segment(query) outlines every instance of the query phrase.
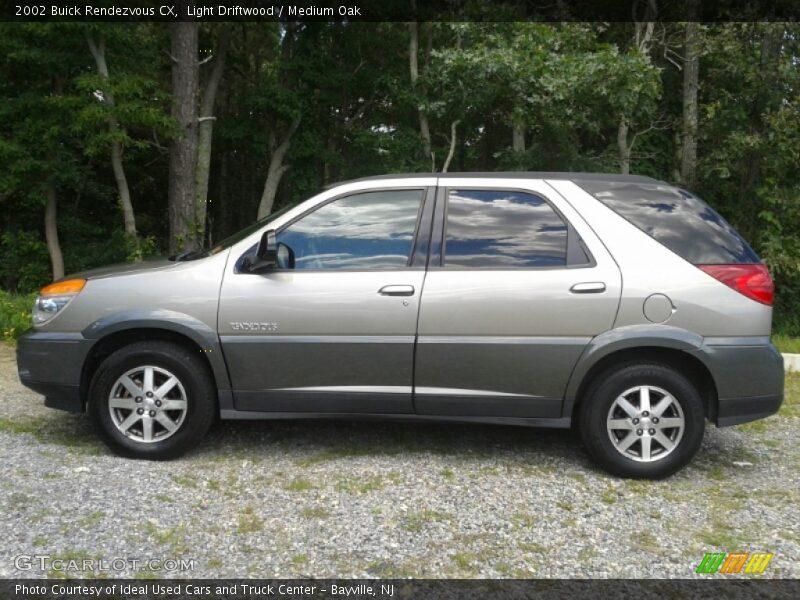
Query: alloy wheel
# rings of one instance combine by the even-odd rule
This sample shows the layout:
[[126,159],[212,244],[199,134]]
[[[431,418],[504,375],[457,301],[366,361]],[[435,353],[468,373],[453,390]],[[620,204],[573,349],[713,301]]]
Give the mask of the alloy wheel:
[[663,459],[677,449],[685,430],[685,418],[679,402],[667,391],[659,387],[643,385],[631,388],[619,395],[612,404],[607,415],[607,431],[612,444],[617,451],[627,458],[639,462],[653,462]]
[[146,365],[129,370],[117,379],[111,388],[108,400],[108,406],[114,426],[125,436],[139,442],[146,443],[158,442],[168,438],[178,431],[185,419],[187,412],[187,396],[183,385],[176,375],[161,367]]

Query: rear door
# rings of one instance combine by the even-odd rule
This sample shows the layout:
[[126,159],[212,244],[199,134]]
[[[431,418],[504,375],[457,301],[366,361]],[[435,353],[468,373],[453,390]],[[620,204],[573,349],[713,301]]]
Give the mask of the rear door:
[[575,363],[592,337],[612,327],[620,298],[621,278],[617,266],[593,232],[568,203],[543,181],[441,178],[437,194],[428,273],[420,309],[415,370],[415,405],[417,413],[433,415],[559,417],[565,388]]

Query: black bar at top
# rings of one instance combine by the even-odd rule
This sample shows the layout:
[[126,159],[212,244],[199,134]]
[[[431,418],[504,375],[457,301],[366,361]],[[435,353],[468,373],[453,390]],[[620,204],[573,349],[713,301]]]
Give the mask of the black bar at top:
[[[411,0],[299,0],[295,1],[255,0],[57,0],[0,0],[0,20],[36,22],[49,21],[159,21],[164,22],[187,21],[338,21],[356,22],[399,21],[541,21],[545,22],[578,21],[626,22],[640,20],[667,22],[695,20],[706,22],[747,21],[796,21],[800,13],[800,3],[796,0],[653,0],[507,0],[418,0],[413,10]],[[655,6],[655,15],[649,12]]]

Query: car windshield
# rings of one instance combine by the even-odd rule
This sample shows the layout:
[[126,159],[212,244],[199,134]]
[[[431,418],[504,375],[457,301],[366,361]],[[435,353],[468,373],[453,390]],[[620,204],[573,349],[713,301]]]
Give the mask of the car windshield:
[[289,210],[294,205],[289,205],[276,211],[246,227],[217,243],[207,250],[200,250],[190,251],[170,258],[177,261],[185,261],[208,257],[217,254],[244,239],[259,229],[268,224]]

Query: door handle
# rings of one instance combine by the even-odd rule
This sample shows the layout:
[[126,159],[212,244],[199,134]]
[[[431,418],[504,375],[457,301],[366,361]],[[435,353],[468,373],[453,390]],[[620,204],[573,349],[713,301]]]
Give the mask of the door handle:
[[410,285],[385,285],[377,292],[381,295],[388,296],[411,296],[414,294],[415,290],[414,286]]
[[606,286],[604,282],[583,282],[574,284],[570,289],[570,292],[576,294],[602,293],[606,290]]

